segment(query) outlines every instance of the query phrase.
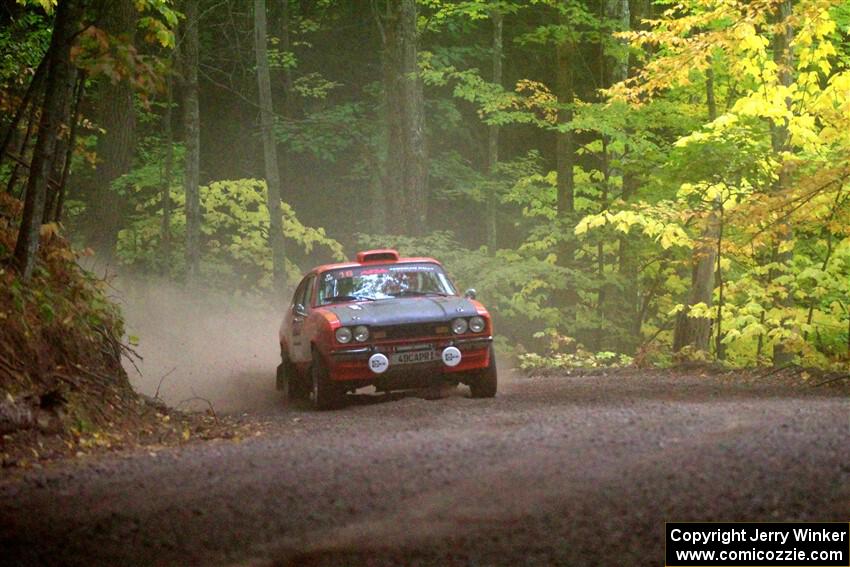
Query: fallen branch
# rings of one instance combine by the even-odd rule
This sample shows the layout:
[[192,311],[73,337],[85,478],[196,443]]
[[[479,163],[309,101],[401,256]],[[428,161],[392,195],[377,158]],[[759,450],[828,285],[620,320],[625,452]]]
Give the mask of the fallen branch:
[[796,373],[799,373],[801,370],[801,368],[792,363],[776,367],[775,367],[767,372],[759,376],[759,379],[763,379],[793,367],[796,367]]
[[831,378],[813,385],[811,387],[817,387],[825,385],[831,383],[838,382],[838,381],[850,379],[850,374],[846,374]]
[[175,366],[165,374],[161,378],[159,382],[155,392],[154,399],[161,400],[159,396],[160,389],[165,379],[169,376],[175,371],[177,367]]
[[177,405],[178,409],[182,404],[194,401],[200,401],[205,402],[208,406],[210,412],[216,423],[220,423],[216,413],[213,405],[209,400],[197,395],[192,389],[193,396],[180,401]]

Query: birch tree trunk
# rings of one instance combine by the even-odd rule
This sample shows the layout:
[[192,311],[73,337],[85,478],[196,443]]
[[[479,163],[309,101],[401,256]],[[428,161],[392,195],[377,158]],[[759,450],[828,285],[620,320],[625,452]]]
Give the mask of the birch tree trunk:
[[286,283],[285,262],[285,255],[280,202],[280,176],[273,130],[274,115],[272,105],[271,87],[267,51],[267,38],[266,5],[265,0],[254,0],[254,36],[260,111],[260,122],[264,156],[267,190],[267,205],[270,218],[268,240],[272,252],[274,289],[282,297]]

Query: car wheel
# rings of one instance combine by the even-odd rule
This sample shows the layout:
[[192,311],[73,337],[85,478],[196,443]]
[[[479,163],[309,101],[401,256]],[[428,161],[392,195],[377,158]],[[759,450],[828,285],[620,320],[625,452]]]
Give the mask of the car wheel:
[[283,392],[284,399],[305,399],[308,395],[309,391],[309,387],[304,377],[300,376],[295,365],[290,359],[287,353],[282,348],[281,357],[281,363],[277,366],[276,385],[276,390]]
[[469,381],[470,390],[472,398],[490,398],[495,396],[497,391],[497,369],[494,349],[491,344],[489,351],[489,363],[487,367],[474,374]]
[[344,404],[345,398],[345,391],[331,380],[326,366],[321,356],[318,352],[314,351],[310,368],[311,386],[309,396],[311,403],[316,410],[327,410],[339,408]]

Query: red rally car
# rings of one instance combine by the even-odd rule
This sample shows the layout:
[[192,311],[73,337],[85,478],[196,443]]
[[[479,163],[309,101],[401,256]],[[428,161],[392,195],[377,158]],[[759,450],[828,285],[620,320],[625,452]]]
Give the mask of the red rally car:
[[371,384],[381,391],[416,388],[440,382],[468,384],[473,398],[494,397],[497,390],[497,373],[492,341],[492,323],[488,311],[475,298],[474,289],[460,296],[439,262],[431,258],[401,258],[394,249],[361,251],[354,262],[319,266],[307,273],[298,286],[279,332],[281,362],[277,370],[277,388],[293,399],[308,398],[316,409],[330,409],[343,405],[346,393]]

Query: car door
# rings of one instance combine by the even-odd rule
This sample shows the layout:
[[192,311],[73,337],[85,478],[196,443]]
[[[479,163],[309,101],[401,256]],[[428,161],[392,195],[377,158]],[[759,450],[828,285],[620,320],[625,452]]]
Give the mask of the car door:
[[291,303],[285,314],[284,331],[284,339],[287,345],[289,356],[291,360],[296,361],[298,356],[296,348],[296,340],[300,346],[300,333],[303,326],[303,319],[300,314],[296,314],[297,306],[302,305],[304,294],[309,276],[305,276],[299,284],[295,292]]
[[297,291],[290,311],[291,321],[290,327],[291,339],[291,354],[293,361],[298,363],[309,361],[311,355],[310,350],[310,338],[305,332],[305,322],[310,314],[315,276],[314,274],[310,274],[302,281]]

